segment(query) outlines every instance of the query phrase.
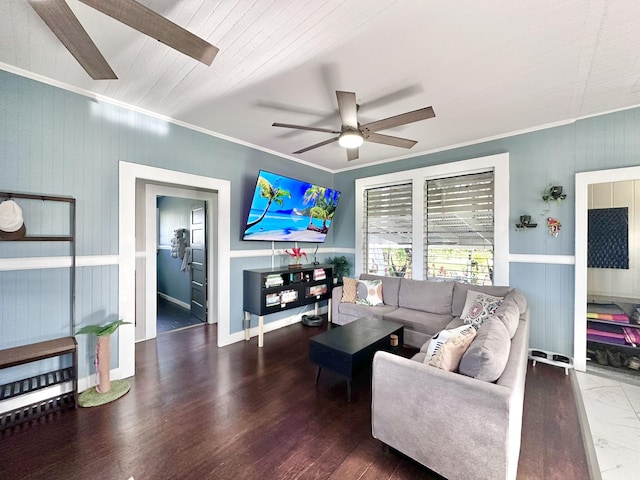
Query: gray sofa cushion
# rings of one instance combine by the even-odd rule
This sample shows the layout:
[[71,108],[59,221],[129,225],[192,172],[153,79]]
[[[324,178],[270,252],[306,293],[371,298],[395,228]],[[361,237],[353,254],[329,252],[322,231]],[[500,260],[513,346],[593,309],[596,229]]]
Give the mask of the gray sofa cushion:
[[505,297],[512,289],[507,286],[489,286],[473,285],[459,282],[455,282],[454,284],[452,306],[451,312],[454,317],[458,317],[462,315],[467,296],[467,291],[470,289],[479,292],[500,297]]
[[496,310],[495,315],[505,326],[509,334],[509,338],[513,337],[519,325],[520,313],[519,309],[513,297],[508,300],[505,297],[505,300],[501,306]]
[[449,315],[442,315],[424,312],[400,307],[384,315],[385,320],[401,323],[410,329],[429,335],[434,335],[444,328],[453,318]]
[[398,306],[398,297],[400,286],[401,278],[397,277],[390,277],[367,274],[360,274],[360,280],[382,280],[382,291],[384,303],[386,305],[390,305],[396,307]]
[[523,314],[527,308],[527,303],[526,298],[519,290],[515,289],[511,289],[509,293],[505,297],[505,303],[511,301],[515,302],[518,307],[520,314]]
[[352,316],[359,318],[367,316],[370,316],[382,319],[384,315],[393,311],[397,308],[396,307],[384,305],[376,306],[371,306],[349,303],[340,303],[338,309],[339,313]]
[[415,310],[437,314],[446,315],[451,315],[451,305],[454,282],[441,282],[407,279],[402,279],[400,286],[399,297],[399,306]]
[[501,376],[506,366],[509,356],[511,344],[511,337],[505,325],[497,317],[493,316],[484,322],[478,330],[475,338],[467,350],[462,357],[459,367],[459,373],[463,374],[470,377],[489,382],[494,382]]

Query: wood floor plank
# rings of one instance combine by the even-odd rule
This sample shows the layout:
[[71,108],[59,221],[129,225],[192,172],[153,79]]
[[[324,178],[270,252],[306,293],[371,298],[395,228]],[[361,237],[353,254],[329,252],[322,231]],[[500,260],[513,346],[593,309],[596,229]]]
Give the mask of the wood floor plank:
[[[169,333],[136,345],[136,376],[130,379],[131,392],[115,402],[99,407],[59,413],[0,435],[0,477],[4,480],[46,480],[61,478],[66,480],[107,479],[213,479],[246,480],[351,479],[439,479],[437,475],[391,448],[387,452],[371,435],[371,401],[369,373],[354,379],[352,403],[347,402],[345,380],[329,372],[322,372],[319,384],[315,385],[315,366],[308,361],[308,338],[325,330],[297,324],[265,334],[265,347],[259,350],[254,339],[218,349],[215,326],[205,325]],[[587,470],[570,381],[560,369],[539,365],[528,370],[519,479],[560,478],[567,480],[585,480]],[[399,353],[409,355],[411,350],[402,348]]]

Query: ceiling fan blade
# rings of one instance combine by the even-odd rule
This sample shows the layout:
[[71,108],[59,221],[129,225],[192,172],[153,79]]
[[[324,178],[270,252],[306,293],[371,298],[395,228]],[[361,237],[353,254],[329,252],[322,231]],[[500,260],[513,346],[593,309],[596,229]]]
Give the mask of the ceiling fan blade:
[[288,128],[295,129],[313,131],[336,134],[340,134],[342,132],[329,129],[313,127],[302,126],[275,122],[271,126],[278,127]]
[[51,0],[45,1],[29,0],[29,4],[83,68],[95,80],[116,79],[118,78],[78,20],[73,12],[64,0]]
[[330,139],[313,145],[297,151],[292,153],[295,154],[300,154],[319,147],[335,142],[338,140],[338,136],[334,138]]
[[356,96],[354,92],[336,91],[337,100],[343,129],[358,129]]
[[405,148],[411,148],[417,143],[417,141],[376,133],[370,133],[364,136],[365,141]]
[[191,57],[208,66],[212,63],[219,49],[202,39],[145,6],[133,0],[79,0],[83,3],[153,38],[186,55]]
[[348,161],[357,160],[359,157],[359,148],[357,147],[355,148],[347,148],[347,159]]
[[362,132],[376,132],[380,130],[384,130],[419,121],[435,117],[435,114],[432,107],[431,106],[391,117],[366,124],[361,127]]

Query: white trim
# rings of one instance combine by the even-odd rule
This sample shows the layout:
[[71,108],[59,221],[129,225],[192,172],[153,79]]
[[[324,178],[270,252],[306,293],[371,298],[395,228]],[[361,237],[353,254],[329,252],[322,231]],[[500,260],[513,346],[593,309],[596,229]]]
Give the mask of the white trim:
[[[218,255],[216,251],[218,226],[217,203],[217,194],[212,191],[198,191],[187,188],[179,188],[162,185],[146,184],[145,189],[145,232],[157,232],[158,227],[157,223],[158,219],[155,214],[158,196],[169,196],[204,201],[208,203],[207,210],[207,220],[206,244],[208,262],[207,269],[207,293],[208,305],[218,305],[216,290],[217,280],[215,267]],[[157,253],[158,247],[156,234],[151,235],[146,234],[146,259],[145,266],[146,278],[145,283],[146,287],[145,300],[144,339],[150,339],[157,337],[157,304],[156,300],[157,286]],[[217,323],[218,318],[216,310],[208,307],[207,318],[207,323]]]
[[[120,161],[119,167],[119,247],[120,257],[119,280],[119,314],[121,318],[135,318],[135,229],[136,223],[135,210],[129,206],[136,204],[136,179],[140,179],[216,191],[218,195],[218,228],[216,229],[218,258],[215,266],[217,282],[216,303],[218,323],[218,346],[223,346],[233,342],[230,332],[230,254],[230,181],[223,180]],[[135,328],[131,325],[125,325],[118,329],[119,341],[118,363],[122,379],[135,374]]]
[[187,303],[175,298],[161,292],[157,292],[157,295],[170,302],[183,308],[187,310],[191,310],[191,305]]
[[0,62],[0,69],[5,71],[68,91],[93,99],[121,107],[159,119],[211,136],[244,146],[334,174],[427,155],[492,141],[572,124],[582,120],[638,108],[639,104],[571,118],[487,137],[473,139],[468,141],[404,155],[367,163],[363,165],[351,166],[334,170],[327,168],[320,164],[310,162],[238,139],[160,114],[99,94],[25,70],[15,66]]
[[64,394],[73,391],[73,386],[71,381],[55,385],[49,387],[20,395],[0,402],[0,413],[4,413],[46,400],[50,398]]
[[[360,178],[355,180],[355,268],[356,275],[363,271],[362,258],[363,194],[365,189],[407,182],[413,182],[413,194],[414,207],[413,222],[413,244],[414,253],[421,251],[422,247],[416,249],[417,244],[422,242],[424,227],[424,216],[422,210],[424,190],[423,183],[426,179],[444,177],[481,172],[491,168],[494,172],[495,195],[494,202],[494,281],[495,285],[509,285],[509,152],[494,155],[436,165],[371,177]],[[420,268],[413,268],[413,277],[420,280],[423,276],[422,265],[422,258],[414,254],[414,267],[419,264]]]
[[552,255],[530,254],[509,254],[509,262],[514,263],[522,263],[545,264],[556,264],[571,265],[575,264],[575,256],[569,255]]
[[[301,322],[303,314],[315,310],[308,310],[305,308],[310,306],[309,304],[305,307],[300,307],[304,309],[297,313],[275,321],[266,323],[264,325],[264,333],[272,331],[292,325]],[[246,340],[244,329],[243,331],[232,334],[235,342]],[[259,337],[259,326],[250,328],[250,337]],[[328,309],[327,305],[322,307],[318,307],[318,314],[322,315],[328,313]],[[257,318],[256,314],[251,317]]]
[[[234,250],[230,252],[231,258],[242,258],[265,257],[273,256],[274,252],[270,249],[260,249],[258,250]],[[326,248],[318,248],[317,254],[355,253],[355,248],[332,248],[328,247]],[[315,251],[314,247],[308,249],[304,249],[307,254],[307,259],[312,262],[313,259],[313,255]],[[284,249],[275,249],[275,255],[284,256],[289,259],[288,254],[284,253]]]
[[576,369],[580,371],[586,371],[586,333],[587,325],[586,314],[587,292],[587,254],[588,202],[588,186],[592,184],[607,183],[640,179],[640,166],[576,173],[575,182],[575,258],[574,281],[575,286],[574,299],[574,364]]
[[[44,269],[67,268],[71,267],[72,263],[71,257],[61,256],[53,257],[35,257],[13,258],[0,258],[0,271],[23,270]],[[87,267],[109,265],[117,265],[120,258],[116,255],[96,255],[94,256],[81,256],[76,257],[76,267]]]

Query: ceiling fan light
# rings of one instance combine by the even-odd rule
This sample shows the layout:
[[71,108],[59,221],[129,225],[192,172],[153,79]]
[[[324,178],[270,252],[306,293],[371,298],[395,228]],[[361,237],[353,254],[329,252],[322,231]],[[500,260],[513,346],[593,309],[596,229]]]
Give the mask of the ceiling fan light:
[[338,142],[341,147],[348,148],[357,148],[362,145],[364,140],[362,135],[359,131],[355,130],[346,130],[340,134]]

